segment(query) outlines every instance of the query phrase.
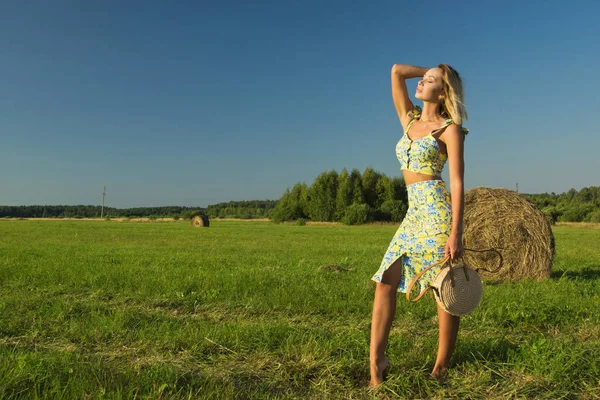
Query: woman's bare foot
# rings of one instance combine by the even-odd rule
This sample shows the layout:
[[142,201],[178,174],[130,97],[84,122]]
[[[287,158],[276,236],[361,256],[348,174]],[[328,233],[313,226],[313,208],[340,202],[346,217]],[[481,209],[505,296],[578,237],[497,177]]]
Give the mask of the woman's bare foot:
[[440,381],[442,380],[446,377],[447,373],[447,367],[434,367],[434,368],[429,377],[430,380]]
[[375,365],[371,365],[371,379],[369,385],[371,387],[380,385],[383,381],[384,377],[389,367],[389,361],[388,357],[384,355],[383,359],[379,363],[378,361]]

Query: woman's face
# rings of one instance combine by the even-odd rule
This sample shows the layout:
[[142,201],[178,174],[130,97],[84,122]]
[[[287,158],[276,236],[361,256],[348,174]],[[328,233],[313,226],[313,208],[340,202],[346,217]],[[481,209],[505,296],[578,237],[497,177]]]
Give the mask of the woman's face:
[[441,100],[440,97],[443,93],[443,81],[442,70],[436,67],[428,70],[425,74],[423,78],[419,82],[415,94],[415,98],[425,101],[434,102],[438,102]]

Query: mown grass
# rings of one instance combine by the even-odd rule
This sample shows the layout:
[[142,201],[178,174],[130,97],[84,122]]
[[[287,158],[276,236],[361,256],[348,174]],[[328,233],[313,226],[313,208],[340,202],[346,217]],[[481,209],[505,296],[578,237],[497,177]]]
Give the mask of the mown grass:
[[[387,351],[393,368],[379,391],[368,390],[368,344],[374,284],[370,281],[397,226],[393,225],[350,226],[336,225],[278,225],[262,222],[211,221],[211,228],[192,228],[185,221],[142,223],[106,221],[5,221],[0,222],[0,398],[350,398],[510,398],[585,399],[600,398],[600,227],[555,226],[557,251],[551,279],[542,282],[486,283],[483,303],[474,314],[463,318],[448,380],[440,384],[426,379],[436,357],[437,325],[434,300],[428,298],[409,305],[401,296]],[[341,265],[349,271],[318,271],[325,264]]]

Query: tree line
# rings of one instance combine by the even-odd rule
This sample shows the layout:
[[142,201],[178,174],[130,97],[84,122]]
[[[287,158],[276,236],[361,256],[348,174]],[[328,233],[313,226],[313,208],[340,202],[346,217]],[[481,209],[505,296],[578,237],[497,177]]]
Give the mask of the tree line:
[[279,222],[303,219],[309,219],[315,221],[336,221],[351,225],[374,221],[387,221],[400,222],[404,217],[408,208],[406,186],[402,178],[397,177],[391,178],[370,168],[366,168],[362,175],[358,169],[352,169],[350,173],[345,168],[339,173],[334,170],[326,171],[317,176],[313,183],[309,186],[304,183],[296,183],[291,190],[287,187],[276,207],[268,216],[275,222]]
[[[203,214],[211,218],[268,218],[275,222],[304,220],[342,222],[346,224],[359,224],[372,221],[402,222],[408,208],[406,185],[401,177],[389,177],[370,168],[366,168],[362,174],[356,168],[348,172],[345,168],[339,173],[334,170],[322,172],[309,186],[304,182],[297,183],[291,188],[287,187],[279,200],[229,201],[203,207],[170,206],[125,208],[104,207],[104,218],[132,217],[147,217],[152,218],[167,217],[188,219],[195,215]],[[600,222],[600,186],[590,186],[577,191],[572,189],[565,193],[521,194],[536,205],[547,217],[550,222]],[[101,207],[96,205],[33,205],[29,206],[0,206],[0,217],[25,218],[99,218],[101,214]]]
[[230,201],[202,207],[169,206],[125,208],[104,207],[103,214],[101,206],[93,205],[58,205],[0,206],[0,217],[17,218],[100,218],[101,214],[105,218],[132,218],[141,217],[158,218],[165,217],[189,219],[193,216],[202,214],[212,218],[267,218],[269,212],[276,207],[278,200],[254,200],[250,201]]
[[250,201],[231,201],[208,206],[206,210],[206,215],[210,218],[241,218],[245,219],[262,218],[267,218],[270,212],[277,206],[278,200],[252,200]]
[[585,187],[578,191],[571,189],[567,192],[560,194],[553,193],[533,194],[524,194],[524,196],[534,203],[547,217],[551,223],[560,222],[591,222],[600,223],[600,186],[592,186],[590,187]]
[[[373,221],[388,221],[401,222],[408,208],[406,186],[401,178],[391,178],[368,167],[362,174],[354,168],[349,175],[345,168],[339,174],[334,170],[321,173],[310,186],[303,183],[296,183],[292,189],[287,188],[269,217],[275,222],[279,222],[306,219],[317,221],[335,221],[347,224],[358,224]],[[551,223],[562,222],[600,222],[600,186],[590,186],[577,191],[572,189],[565,193],[522,194],[540,209]]]
[[206,208],[173,206],[149,207],[141,207],[120,209],[111,207],[104,207],[103,215],[101,206],[91,205],[31,205],[29,206],[0,206],[0,217],[25,218],[99,218],[102,216],[106,218],[133,217],[181,217],[190,216],[195,213],[206,213]]

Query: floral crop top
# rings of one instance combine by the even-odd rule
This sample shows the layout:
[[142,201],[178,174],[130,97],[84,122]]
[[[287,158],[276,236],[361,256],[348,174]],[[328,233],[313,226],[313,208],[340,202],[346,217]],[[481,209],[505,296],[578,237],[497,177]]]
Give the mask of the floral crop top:
[[[411,114],[411,120],[408,125],[405,133],[396,145],[396,154],[400,164],[400,169],[439,177],[441,174],[448,156],[440,152],[439,144],[433,135],[434,132],[442,130],[452,124],[452,119],[446,119],[442,127],[434,130],[425,136],[415,140],[411,140],[407,134],[413,122],[421,116],[421,108],[417,105]],[[462,127],[462,131],[465,135],[470,131]]]

